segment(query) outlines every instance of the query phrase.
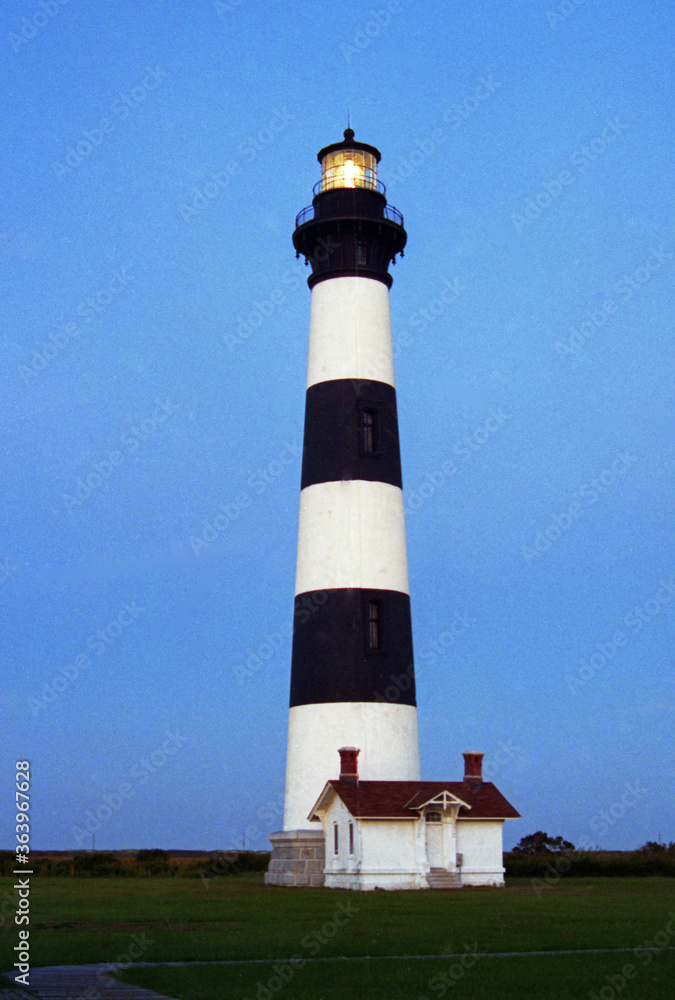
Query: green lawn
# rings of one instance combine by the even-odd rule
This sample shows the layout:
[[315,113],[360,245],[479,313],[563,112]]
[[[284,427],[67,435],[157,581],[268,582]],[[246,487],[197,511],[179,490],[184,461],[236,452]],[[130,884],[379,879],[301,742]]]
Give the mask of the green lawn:
[[[598,956],[532,957],[506,959],[484,958],[474,968],[463,971],[456,961],[372,960],[313,964],[298,970],[282,984],[274,965],[239,968],[207,967],[189,968],[135,969],[121,976],[124,980],[182,1000],[268,1000],[273,996],[288,1000],[431,1000],[444,997],[466,1000],[587,1000],[590,992],[622,985],[616,978],[632,956],[602,955]],[[675,958],[670,954],[656,956],[648,967],[632,962],[638,973],[615,995],[625,1000],[672,1000],[675,975]]]
[[[343,956],[374,956],[370,961],[285,965],[278,980],[273,965],[129,970],[123,978],[185,1000],[231,997],[269,1000],[278,993],[288,1000],[318,998],[443,997],[585,998],[607,986],[629,962],[637,975],[626,981],[616,996],[671,1000],[675,952],[610,955],[477,959],[466,971],[454,960],[375,961],[376,956],[484,952],[636,947],[664,932],[675,912],[675,880],[664,878],[621,878],[567,879],[537,897],[527,879],[511,881],[505,890],[465,890],[454,892],[352,892],[264,888],[261,875],[215,878],[207,887],[199,880],[163,878],[136,879],[33,878],[31,885],[31,965],[124,962],[127,955],[151,962],[252,958],[277,959]],[[18,928],[8,922],[0,932],[0,968],[11,969]],[[0,879],[0,898],[11,888],[12,878]],[[671,921],[669,945],[675,946],[675,920]]]

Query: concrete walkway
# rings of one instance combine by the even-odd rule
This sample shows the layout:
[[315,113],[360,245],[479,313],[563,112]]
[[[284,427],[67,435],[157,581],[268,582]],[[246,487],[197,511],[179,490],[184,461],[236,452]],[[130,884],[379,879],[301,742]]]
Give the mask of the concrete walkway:
[[[0,1000],[30,1000],[32,994],[42,1000],[176,1000],[162,994],[120,982],[110,976],[102,974],[100,965],[79,965],[38,968],[31,970],[29,991],[18,988],[11,973],[0,974]],[[537,956],[563,957],[573,955],[612,954],[627,954],[635,951],[635,947],[627,948],[609,948],[478,953],[476,958],[523,958]],[[418,955],[339,956],[309,957],[304,960],[307,964],[349,961],[424,960],[445,960],[460,959],[471,953],[466,951],[459,953]],[[283,964],[291,959],[279,958],[266,959],[233,959],[202,961],[160,962],[134,962],[124,968],[163,967],[181,967],[215,965],[268,965],[274,963]],[[674,945],[657,949],[655,953],[675,951]]]
[[101,974],[101,965],[64,966],[37,968],[30,971],[28,992],[18,988],[11,974],[3,974],[9,988],[6,992],[3,988],[4,984],[0,978],[0,1000],[30,1000],[31,994],[35,995],[42,1000],[99,1000],[173,1000],[153,991],[120,982],[110,976]]

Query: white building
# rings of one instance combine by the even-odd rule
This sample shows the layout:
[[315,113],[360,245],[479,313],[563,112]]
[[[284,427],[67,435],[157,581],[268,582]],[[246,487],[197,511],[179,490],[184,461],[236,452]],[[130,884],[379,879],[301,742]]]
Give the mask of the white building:
[[[340,749],[340,778],[327,782],[307,819],[323,828],[316,830],[314,844],[305,844],[305,874],[293,873],[294,884],[309,884],[356,890],[391,889],[459,888],[463,886],[503,886],[503,821],[520,816],[492,783],[482,781],[482,753],[465,753],[465,772],[463,782],[358,780],[356,747]],[[325,859],[316,853],[322,841],[325,845]]]

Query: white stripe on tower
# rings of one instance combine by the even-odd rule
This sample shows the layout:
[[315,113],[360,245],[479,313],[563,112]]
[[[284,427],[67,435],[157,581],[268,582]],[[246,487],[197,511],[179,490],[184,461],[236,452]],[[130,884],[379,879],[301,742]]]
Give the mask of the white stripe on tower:
[[333,588],[363,588],[391,590],[409,594],[402,489],[387,483],[353,480],[319,483],[305,487],[301,492],[296,584],[296,594]]
[[317,284],[312,288],[309,357],[307,387],[323,381],[335,379],[363,379],[379,381],[395,387],[388,286],[381,281],[352,276],[328,279]]
[[[420,780],[417,713],[413,706],[384,703],[365,703],[350,702],[291,707],[289,721],[284,823],[284,830],[308,829],[308,813],[316,799],[316,788],[323,789],[326,780],[340,778],[333,759],[340,747],[346,746],[348,737],[356,736],[364,761],[364,767],[359,766],[359,780]],[[366,754],[373,759],[366,769],[365,762]]]

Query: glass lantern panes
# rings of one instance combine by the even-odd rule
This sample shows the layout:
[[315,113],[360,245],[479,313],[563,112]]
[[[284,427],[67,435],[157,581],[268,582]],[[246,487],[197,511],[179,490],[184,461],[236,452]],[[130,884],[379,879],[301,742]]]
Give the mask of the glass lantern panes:
[[377,180],[376,159],[374,155],[365,151],[354,149],[340,149],[327,154],[322,161],[322,169],[321,190],[325,191],[337,188],[357,188],[377,189]]

